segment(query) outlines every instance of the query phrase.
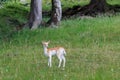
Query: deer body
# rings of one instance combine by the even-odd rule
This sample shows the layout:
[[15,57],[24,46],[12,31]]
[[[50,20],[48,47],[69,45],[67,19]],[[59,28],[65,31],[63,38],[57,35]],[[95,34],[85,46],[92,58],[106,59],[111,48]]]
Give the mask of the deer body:
[[57,56],[59,60],[59,64],[58,67],[60,67],[63,60],[63,67],[65,67],[65,64],[66,60],[64,56],[66,53],[64,48],[62,47],[48,48],[48,46],[49,42],[42,42],[44,50],[44,54],[49,58],[48,61],[48,66],[50,66],[51,68],[52,64],[52,56],[55,55]]

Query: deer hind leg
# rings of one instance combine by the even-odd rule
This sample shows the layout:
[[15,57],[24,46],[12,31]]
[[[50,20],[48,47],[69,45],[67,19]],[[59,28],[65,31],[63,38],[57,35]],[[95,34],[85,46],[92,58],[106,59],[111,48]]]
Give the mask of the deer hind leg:
[[58,67],[60,68],[62,61],[61,57],[59,60],[59,64]]
[[62,55],[61,58],[63,62],[63,67],[65,67],[66,60],[64,55]]
[[62,58],[59,54],[59,56],[57,56],[59,60],[59,63],[58,68],[60,68],[62,62]]
[[66,60],[64,56],[65,55],[62,55],[63,65],[64,68],[65,66]]
[[60,55],[62,56],[58,57],[59,61],[59,63],[58,67],[60,67],[63,60],[63,67],[65,67],[66,60],[64,56],[65,55]]

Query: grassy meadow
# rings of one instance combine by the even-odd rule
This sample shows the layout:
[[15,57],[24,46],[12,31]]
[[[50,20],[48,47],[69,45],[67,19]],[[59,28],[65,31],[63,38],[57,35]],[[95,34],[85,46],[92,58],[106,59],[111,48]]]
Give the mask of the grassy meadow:
[[[120,24],[120,14],[117,14],[113,16],[106,16],[104,15],[93,18],[92,17],[76,18],[62,20],[60,25],[59,28],[40,28],[36,30],[32,30],[26,29],[19,31],[14,31],[14,26],[16,26],[15,23],[11,23],[10,24],[9,19],[17,19],[22,23],[27,21],[26,14],[27,16],[28,9],[26,8],[22,8],[21,10],[20,6],[16,7],[14,4],[15,8],[4,8],[0,9],[0,63],[0,80],[119,80],[120,78]],[[58,68],[58,61],[57,57],[53,56],[52,62],[52,66],[50,69],[47,65],[47,61],[48,59],[43,53],[43,48],[41,42],[42,41],[47,41],[50,40],[50,44],[49,47],[61,46],[65,47],[67,53],[66,58],[66,66],[63,70],[63,68]],[[16,12],[16,14],[13,13]]]

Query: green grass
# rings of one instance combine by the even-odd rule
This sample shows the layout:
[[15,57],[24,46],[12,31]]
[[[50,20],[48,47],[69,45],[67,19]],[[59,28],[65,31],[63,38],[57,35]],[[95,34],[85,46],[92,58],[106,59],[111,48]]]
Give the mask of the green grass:
[[[119,55],[120,49],[120,30],[119,25],[120,19],[119,21],[120,16],[118,15],[119,16],[107,17],[101,17],[91,18],[68,20],[62,20],[60,28],[54,29],[46,28],[48,29],[41,29],[30,31],[31,30],[26,30],[20,31],[15,34],[13,34],[11,39],[7,42],[3,41],[0,51],[0,75],[2,80],[50,80],[119,80],[120,78],[120,60],[119,62],[120,53]],[[53,56],[53,65],[50,69],[47,65],[47,57],[45,57],[43,53],[43,49],[41,43],[44,40],[50,40],[51,42],[50,47],[58,46],[63,46],[66,48],[67,54],[66,58],[67,60],[65,70],[62,70],[62,68],[57,68],[58,62],[57,58]]]
[[[14,31],[15,23],[13,24],[9,23],[8,19],[13,19],[11,20],[17,19],[22,23],[26,22],[27,20],[25,15],[27,15],[27,9],[22,8],[22,11],[19,7],[15,6],[16,7],[12,9],[10,8],[0,9],[0,18],[1,16],[0,23],[0,80],[119,80],[120,78],[120,59],[119,61],[120,55],[120,25],[119,27],[120,19],[120,14],[113,16],[107,17],[109,16],[100,16],[93,18],[81,18],[65,20],[62,20],[59,28],[40,28],[36,30],[30,30],[26,29],[18,32]],[[53,64],[52,68],[47,67],[47,62],[48,58],[44,56],[41,41],[47,41],[50,40],[51,42],[49,46],[50,47],[61,46],[65,47],[67,53],[66,58],[67,60],[65,69],[59,68],[57,67],[58,63],[58,61],[56,57],[54,55],[52,64]],[[21,10],[20,14],[19,10]]]

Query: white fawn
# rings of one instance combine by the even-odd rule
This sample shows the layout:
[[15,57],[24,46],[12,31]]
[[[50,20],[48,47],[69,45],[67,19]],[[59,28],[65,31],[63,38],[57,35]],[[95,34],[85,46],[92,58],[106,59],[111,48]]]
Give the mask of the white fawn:
[[47,42],[42,42],[44,50],[44,53],[47,57],[48,55],[49,60],[48,58],[48,66],[51,67],[52,65],[52,56],[55,55],[57,56],[59,60],[59,64],[58,67],[60,67],[63,60],[63,67],[65,67],[65,64],[66,60],[64,55],[66,55],[65,49],[62,47],[48,48],[48,45],[50,41]]

